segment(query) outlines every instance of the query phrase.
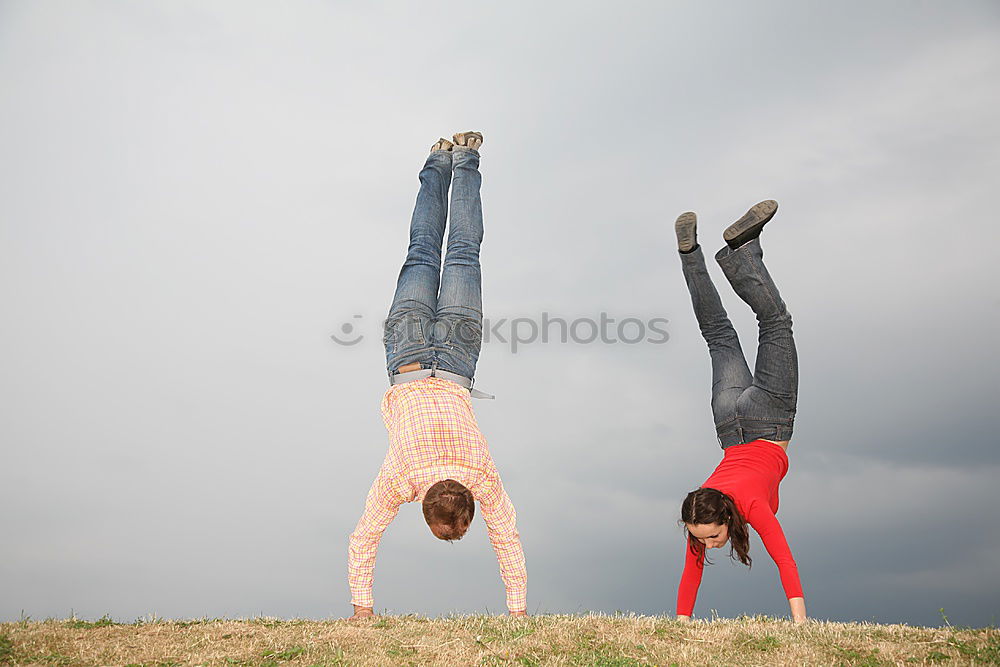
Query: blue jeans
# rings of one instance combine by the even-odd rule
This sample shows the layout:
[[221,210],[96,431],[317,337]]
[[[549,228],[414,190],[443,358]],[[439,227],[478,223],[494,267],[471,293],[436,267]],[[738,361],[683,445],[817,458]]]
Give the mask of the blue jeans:
[[791,439],[797,399],[798,365],[790,315],[763,261],[763,253],[758,237],[735,250],[725,247],[716,254],[716,259],[736,293],[755,312],[759,325],[759,341],[754,373],[750,372],[738,338],[708,273],[701,247],[680,256],[684,275],[701,332],[708,346],[712,362],[712,409],[719,441],[723,448],[760,439],[782,441]]
[[[408,252],[399,275],[394,297],[383,329],[388,373],[395,374],[400,367],[416,362],[424,368],[437,368],[473,379],[482,343],[482,311],[480,249],[483,237],[483,221],[480,190],[479,153],[457,145],[452,151],[432,151],[419,175],[420,187],[411,221]],[[449,208],[449,185],[451,215],[446,252],[442,269],[442,248]]]

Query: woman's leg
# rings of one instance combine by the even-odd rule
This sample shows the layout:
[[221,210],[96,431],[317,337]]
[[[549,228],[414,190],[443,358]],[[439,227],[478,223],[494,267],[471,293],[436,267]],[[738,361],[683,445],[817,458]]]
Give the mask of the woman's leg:
[[456,144],[453,153],[453,180],[451,194],[451,215],[446,253],[441,280],[433,339],[436,348],[439,368],[473,379],[481,348],[483,315],[482,310],[480,249],[483,238],[483,217],[480,191],[482,178],[478,169],[480,157],[476,149],[481,142],[481,134],[477,139],[474,133],[462,133],[455,136]]
[[721,268],[736,292],[753,310],[759,323],[759,343],[752,384],[739,399],[737,410],[749,439],[761,438],[786,442],[791,438],[797,399],[798,377],[797,353],[792,332],[792,319],[763,261],[763,253],[759,238],[754,238],[735,250],[727,246],[715,256]]
[[696,245],[692,251],[680,253],[683,274],[690,293],[695,314],[702,334],[708,346],[712,363],[712,411],[722,447],[727,447],[742,442],[736,417],[736,401],[753,380],[740,344],[737,333],[729,320],[718,293],[709,275],[701,248]]
[[395,373],[399,368],[416,362],[430,368],[435,358],[429,335],[436,311],[441,261],[441,250],[448,212],[448,193],[452,175],[452,155],[449,142],[439,143],[434,146],[446,146],[432,151],[419,175],[420,186],[411,220],[408,252],[399,275],[395,292],[384,328],[384,338],[388,372]]

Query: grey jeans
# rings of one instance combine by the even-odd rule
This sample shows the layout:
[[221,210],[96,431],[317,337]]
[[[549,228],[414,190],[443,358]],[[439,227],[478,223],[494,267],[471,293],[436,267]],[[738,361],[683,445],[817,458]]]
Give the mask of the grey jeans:
[[701,248],[680,256],[684,275],[701,332],[708,346],[712,362],[712,409],[719,441],[723,448],[760,439],[782,441],[791,439],[797,400],[798,376],[797,354],[792,332],[791,317],[763,261],[763,251],[758,237],[735,250],[725,247],[717,253],[715,258],[736,293],[755,312],[759,326],[759,341],[754,373],[750,372],[736,332],[730,321],[709,275]]

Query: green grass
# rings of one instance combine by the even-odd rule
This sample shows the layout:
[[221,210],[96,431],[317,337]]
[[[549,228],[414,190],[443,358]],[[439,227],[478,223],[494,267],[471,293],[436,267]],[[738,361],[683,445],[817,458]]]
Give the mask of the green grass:
[[268,651],[263,653],[261,657],[270,658],[273,660],[283,661],[292,660],[305,653],[306,649],[300,646],[296,646],[279,652],[275,651]]
[[767,652],[780,648],[781,642],[775,637],[770,635],[766,635],[762,637],[749,637],[742,642],[743,646],[752,651]]
[[902,625],[811,622],[800,627],[782,619],[758,617],[684,623],[668,618],[620,615],[561,615],[514,618],[503,616],[452,616],[436,619],[413,616],[388,616],[361,622],[263,618],[240,620],[214,619],[167,620],[155,618],[117,624],[108,614],[96,620],[71,619],[0,623],[0,663],[4,667],[24,664],[91,667],[122,664],[131,667],[176,667],[199,664],[208,667],[387,667],[397,665],[516,667],[624,667],[682,665],[835,665],[847,667],[885,667],[889,665],[1000,665],[1000,632],[995,628],[924,628]]
[[120,625],[113,620],[106,614],[96,621],[88,621],[77,619],[75,616],[66,621],[66,626],[75,629],[89,629],[113,626],[114,625]]
[[7,662],[13,655],[13,641],[5,634],[0,636],[0,664]]

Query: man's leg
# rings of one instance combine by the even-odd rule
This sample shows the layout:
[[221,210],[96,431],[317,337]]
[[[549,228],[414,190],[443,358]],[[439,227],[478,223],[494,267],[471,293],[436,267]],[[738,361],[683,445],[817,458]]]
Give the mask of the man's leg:
[[482,311],[480,249],[483,238],[483,217],[480,191],[481,175],[478,169],[480,157],[477,148],[482,138],[469,137],[467,142],[462,140],[472,133],[456,135],[456,145],[453,151],[453,167],[454,173],[451,195],[451,215],[447,247],[442,274],[440,294],[438,300],[434,336],[439,368],[473,379],[481,348],[483,315]]
[[439,143],[434,146],[445,146],[430,153],[419,176],[420,186],[411,220],[408,252],[399,275],[393,300],[385,325],[384,339],[388,372],[394,374],[400,367],[416,363],[429,368],[435,359],[430,334],[436,311],[441,263],[441,250],[448,212],[448,193],[452,172],[452,155],[449,142]]
[[[759,238],[755,238],[734,250],[726,246],[715,257],[739,297],[748,304],[756,315],[759,325],[759,344],[752,385],[738,401],[738,410],[748,437],[784,441],[791,438],[797,398],[798,378],[797,353],[793,337],[791,317],[763,261],[763,253]],[[761,428],[755,429],[751,421],[756,420]]]

